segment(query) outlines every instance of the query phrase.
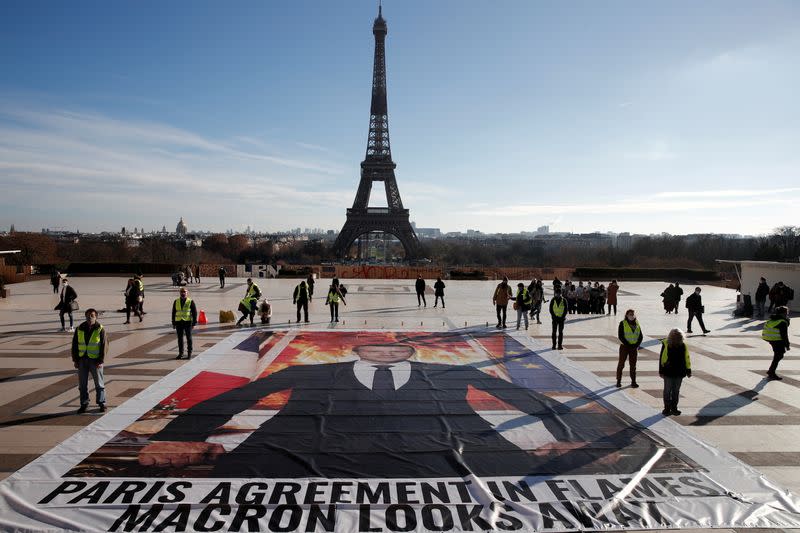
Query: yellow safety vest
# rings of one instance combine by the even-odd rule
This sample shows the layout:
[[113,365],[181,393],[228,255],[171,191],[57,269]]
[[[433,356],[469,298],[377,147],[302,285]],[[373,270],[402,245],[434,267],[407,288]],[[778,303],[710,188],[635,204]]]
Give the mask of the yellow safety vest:
[[635,329],[631,328],[631,327],[627,319],[626,319],[622,321],[623,323],[623,327],[625,340],[630,344],[635,344],[639,341],[639,336],[641,333],[641,328],[637,320],[635,320]]
[[140,292],[144,291],[144,285],[142,281],[140,280],[136,280],[136,282],[138,286]]
[[[660,358],[661,366],[665,366],[667,362],[668,358],[668,348],[667,339],[662,339],[662,348]],[[686,369],[690,370],[691,368],[690,354],[689,353],[688,347],[684,342],[685,358],[685,363]]]
[[87,356],[91,359],[98,359],[100,356],[100,334],[103,330],[103,326],[101,325],[93,331],[87,344],[86,339],[85,331],[81,328],[77,329],[78,351],[78,356],[81,357]]
[[563,297],[560,302],[554,299],[553,302],[553,310],[556,317],[560,318],[565,316],[566,310],[566,301]]
[[517,302],[520,307],[524,305],[526,306],[532,304],[532,299],[528,292],[527,288],[522,288],[524,289],[518,290],[517,297]]
[[332,303],[339,303],[339,298],[340,300],[339,293],[336,291],[329,291],[328,296],[328,301]]
[[256,299],[255,298],[251,298],[246,296],[246,297],[241,300],[240,304],[244,305],[248,312],[252,312],[253,311],[252,307],[252,303],[256,301]]
[[248,289],[245,299],[255,298],[256,291],[259,290],[257,285],[253,282]]
[[191,306],[192,300],[188,298],[185,300],[184,307],[181,309],[180,298],[176,299],[174,304],[175,312],[175,322],[184,321],[191,321]]
[[787,322],[786,319],[780,318],[782,319],[773,319],[766,322],[762,331],[762,339],[769,342],[781,341],[782,339],[780,331],[777,327],[783,322]]

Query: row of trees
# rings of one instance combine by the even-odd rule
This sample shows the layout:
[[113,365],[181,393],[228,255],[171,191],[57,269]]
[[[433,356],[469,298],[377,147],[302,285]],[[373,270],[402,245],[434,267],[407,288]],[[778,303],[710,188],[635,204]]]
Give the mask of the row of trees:
[[[437,264],[448,265],[516,266],[594,266],[662,268],[715,268],[715,259],[744,259],[778,261],[800,261],[800,226],[784,226],[767,236],[737,239],[719,235],[710,235],[699,238],[666,235],[641,238],[635,241],[629,250],[607,247],[602,248],[564,247],[557,250],[547,250],[537,241],[524,239],[479,241],[451,239],[422,241],[422,254]],[[130,247],[124,239],[106,240],[82,239],[79,243],[57,242],[43,234],[16,232],[0,238],[0,249],[18,249],[22,252],[7,259],[8,264],[56,264],[74,262],[124,262],[190,264],[205,263],[272,263],[315,264],[332,259],[330,244],[322,241],[301,241],[274,246],[272,241],[264,241],[252,246],[248,236],[216,234],[204,240],[202,248],[186,248],[183,244],[157,238],[142,239],[137,247]]]

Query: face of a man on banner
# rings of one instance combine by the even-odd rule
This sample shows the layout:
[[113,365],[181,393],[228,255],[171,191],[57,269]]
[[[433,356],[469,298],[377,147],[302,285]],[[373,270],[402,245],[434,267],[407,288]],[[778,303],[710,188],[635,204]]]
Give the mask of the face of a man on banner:
[[368,345],[356,346],[353,350],[362,360],[373,363],[380,364],[393,364],[407,360],[415,354],[415,350],[412,346],[403,344],[395,345],[375,345]]

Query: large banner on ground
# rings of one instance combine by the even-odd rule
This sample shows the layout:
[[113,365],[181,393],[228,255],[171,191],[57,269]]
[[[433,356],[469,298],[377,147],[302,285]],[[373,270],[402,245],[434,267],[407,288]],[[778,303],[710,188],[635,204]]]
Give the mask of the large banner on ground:
[[702,442],[654,410],[637,403],[554,352],[538,348],[528,337],[483,330],[441,332],[327,331],[296,330],[237,333],[97,421],[0,484],[0,531],[195,531],[344,532],[539,531],[735,527],[800,527],[800,502],[748,466]]

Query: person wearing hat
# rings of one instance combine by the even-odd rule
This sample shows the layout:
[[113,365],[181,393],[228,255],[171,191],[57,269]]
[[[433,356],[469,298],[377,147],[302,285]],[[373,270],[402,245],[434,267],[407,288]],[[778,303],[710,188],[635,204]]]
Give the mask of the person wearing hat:
[[95,387],[96,399],[100,411],[105,411],[106,398],[104,384],[103,365],[108,349],[108,337],[103,327],[97,320],[97,311],[91,307],[85,311],[86,321],[79,325],[73,336],[71,353],[74,366],[78,371],[80,403],[79,413],[84,413],[87,409],[89,404],[88,383],[88,377],[91,373]]
[[192,329],[197,323],[197,310],[194,301],[188,297],[188,291],[185,287],[180,289],[180,297],[173,302],[172,309],[172,326],[176,331],[178,339],[178,349],[179,353],[176,359],[182,359],[184,352],[184,348],[183,337],[186,336],[187,359],[191,359],[192,351]]

